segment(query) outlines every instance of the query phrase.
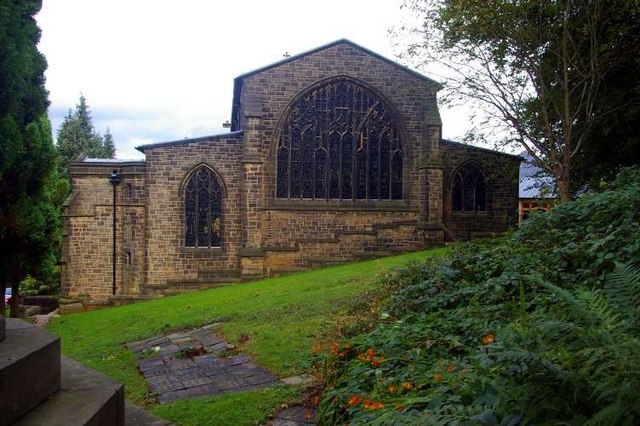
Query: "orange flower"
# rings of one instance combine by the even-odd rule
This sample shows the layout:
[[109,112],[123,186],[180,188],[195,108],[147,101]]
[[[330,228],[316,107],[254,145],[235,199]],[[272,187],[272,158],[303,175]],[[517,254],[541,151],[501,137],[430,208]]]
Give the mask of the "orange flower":
[[441,373],[436,373],[434,376],[434,380],[438,382],[442,380],[443,377]]
[[333,355],[337,355],[338,354],[340,349],[340,345],[336,342],[335,342],[331,344],[331,352]]
[[359,353],[358,358],[359,360],[366,361],[368,358],[366,354],[364,353],[360,354]]
[[348,403],[348,407],[352,407],[356,405],[361,401],[361,397],[357,395],[353,395],[355,396],[352,396]]
[[402,388],[405,390],[409,390],[413,388],[413,384],[410,382],[403,382],[402,384]]
[[447,371],[448,373],[452,373],[455,372],[456,368],[455,365],[450,363],[447,367]]
[[494,342],[495,340],[495,335],[493,334],[488,334],[481,339],[481,343],[486,346]]
[[384,408],[384,404],[378,401],[369,400],[365,400],[364,402],[363,400],[363,406],[365,409],[372,410],[376,410]]
[[375,355],[375,349],[373,348],[369,348],[367,352],[368,359],[371,360],[372,360]]
[[319,405],[320,401],[320,396],[318,395],[316,395],[311,398],[311,402],[314,407],[317,407]]
[[392,385],[388,387],[388,392],[391,393],[395,393],[397,391],[397,387],[393,385]]
[[378,367],[380,364],[380,362],[376,360],[372,360],[371,363],[372,366],[374,367]]
[[322,346],[318,343],[314,343],[312,346],[312,352],[315,354],[319,353],[322,350]]

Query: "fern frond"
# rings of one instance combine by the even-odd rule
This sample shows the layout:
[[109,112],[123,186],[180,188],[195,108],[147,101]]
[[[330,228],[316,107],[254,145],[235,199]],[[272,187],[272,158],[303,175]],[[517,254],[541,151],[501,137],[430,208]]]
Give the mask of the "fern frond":
[[610,303],[615,307],[632,322],[637,322],[640,311],[640,265],[631,263],[625,264],[618,263],[615,268],[606,278],[604,290]]
[[579,299],[585,301],[588,307],[587,312],[588,314],[593,316],[593,319],[599,320],[594,325],[601,326],[605,331],[609,332],[616,329],[626,327],[628,323],[627,319],[619,313],[618,307],[610,302],[608,298],[599,290],[593,291],[581,291],[578,295]]

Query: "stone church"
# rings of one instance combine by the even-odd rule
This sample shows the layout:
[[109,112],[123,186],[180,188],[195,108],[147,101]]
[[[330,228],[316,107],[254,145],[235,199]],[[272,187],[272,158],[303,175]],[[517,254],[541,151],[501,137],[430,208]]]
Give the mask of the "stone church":
[[65,206],[61,287],[65,295],[84,297],[88,304],[157,296],[326,265],[438,246],[446,241],[461,240],[503,232],[517,223],[519,157],[444,140],[436,98],[441,84],[347,40],[340,40],[235,78],[230,133],[140,146],[145,161],[83,160],[71,165],[72,192]]

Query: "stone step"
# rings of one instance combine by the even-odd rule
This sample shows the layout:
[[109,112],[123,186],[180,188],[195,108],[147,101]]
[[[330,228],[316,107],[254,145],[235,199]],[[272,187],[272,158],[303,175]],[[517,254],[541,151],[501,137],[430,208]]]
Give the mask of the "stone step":
[[15,426],[74,426],[125,425],[124,412],[124,386],[113,379],[101,373],[86,367],[71,359],[62,356],[61,365],[62,378],[59,391],[33,409],[16,422]]
[[51,334],[44,330],[24,321],[9,317],[6,321],[6,339],[0,343],[0,425],[10,424],[35,407],[58,390],[61,382],[60,374],[60,341],[58,337]]

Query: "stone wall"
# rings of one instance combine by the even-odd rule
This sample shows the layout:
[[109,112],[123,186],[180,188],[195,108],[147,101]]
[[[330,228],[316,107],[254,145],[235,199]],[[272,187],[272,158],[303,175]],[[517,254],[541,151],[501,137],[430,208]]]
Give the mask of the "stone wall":
[[[147,210],[146,243],[146,270],[145,279],[146,289],[151,290],[155,286],[188,282],[205,284],[220,278],[239,278],[238,254],[243,244],[243,222],[242,201],[244,172],[241,161],[242,155],[242,132],[214,137],[167,144],[146,149],[146,206]],[[224,188],[222,204],[222,241],[220,248],[200,248],[184,247],[184,205],[183,188],[191,171],[202,163],[209,166],[219,177]]]
[[[443,218],[445,226],[445,239],[450,240],[466,240],[478,237],[494,235],[515,227],[518,219],[518,176],[520,157],[458,143],[443,141],[441,147],[444,167]],[[457,168],[469,160],[477,161],[481,165],[487,176],[487,211],[473,213],[469,212],[456,212],[452,210],[452,177]]]
[[122,179],[116,190],[116,294],[141,294],[144,275],[144,233],[145,219],[144,162],[97,163],[76,163],[71,166],[72,186],[72,193],[65,205],[63,213],[64,231],[61,264],[61,289],[64,294],[72,296],[83,296],[96,302],[106,302],[112,293],[113,195],[113,188],[109,181],[109,177],[114,169],[119,171]]

